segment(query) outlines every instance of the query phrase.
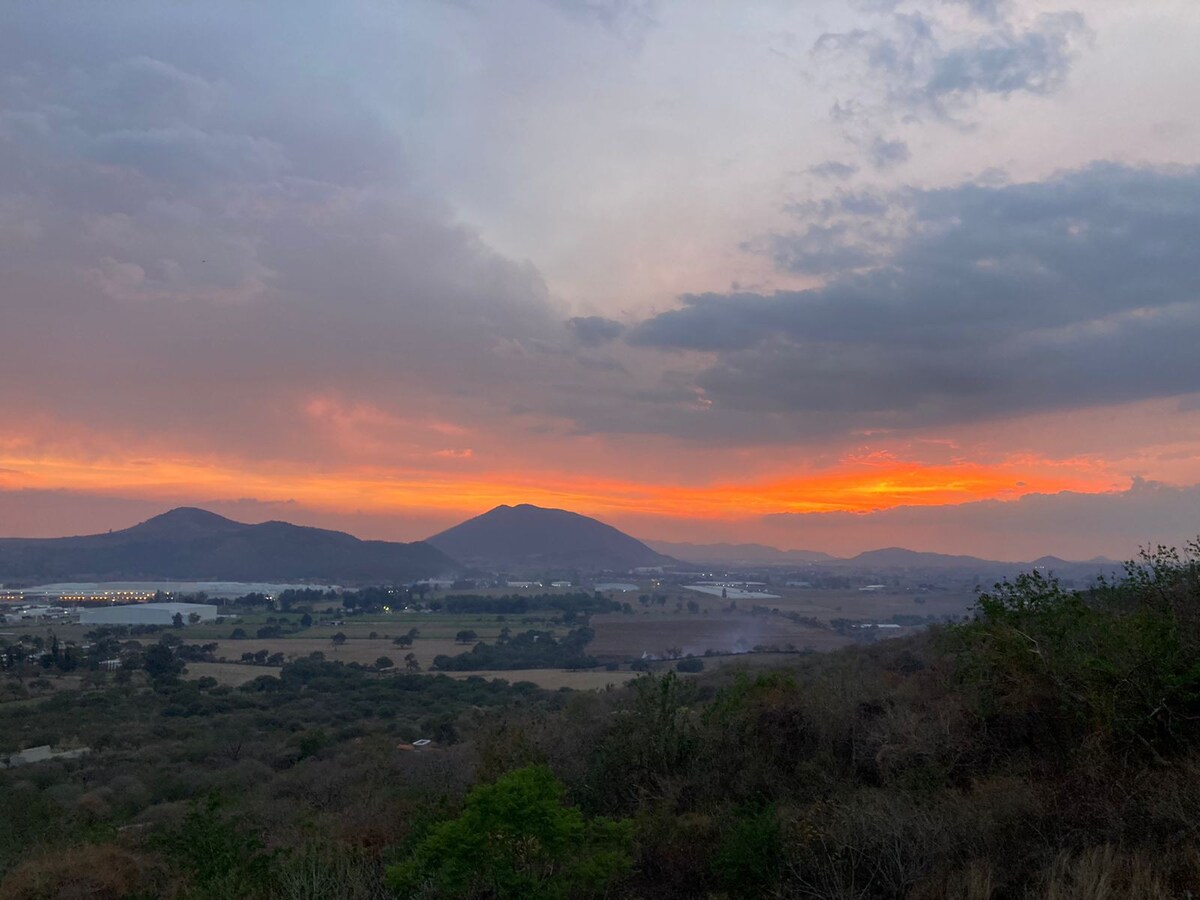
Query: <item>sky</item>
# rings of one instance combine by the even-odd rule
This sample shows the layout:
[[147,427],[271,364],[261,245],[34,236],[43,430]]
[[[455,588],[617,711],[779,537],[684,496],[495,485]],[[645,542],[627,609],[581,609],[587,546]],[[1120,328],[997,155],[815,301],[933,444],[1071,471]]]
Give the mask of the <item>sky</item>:
[[199,505],[244,521],[282,519],[393,540],[417,540],[498,504],[528,502],[591,514],[646,540],[755,542],[843,554],[892,545],[1005,559],[1128,557],[1144,544],[1181,544],[1200,532],[1200,81],[1200,6],[1192,0],[758,0],[470,0],[363,2],[74,2],[5,4],[0,67],[0,535],[57,536],[126,527],[175,505]]

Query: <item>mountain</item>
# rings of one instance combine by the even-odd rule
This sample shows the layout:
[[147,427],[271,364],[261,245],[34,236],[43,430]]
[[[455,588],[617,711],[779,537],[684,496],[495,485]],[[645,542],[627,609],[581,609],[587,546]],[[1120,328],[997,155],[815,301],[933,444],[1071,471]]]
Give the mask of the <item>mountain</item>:
[[834,560],[832,556],[823,552],[803,550],[782,550],[766,545],[750,543],[746,544],[719,543],[713,544],[675,543],[659,541],[647,541],[648,546],[658,552],[683,560],[699,563],[726,563],[760,565],[798,565]]
[[835,562],[846,566],[863,568],[886,569],[969,569],[979,572],[1015,574],[1036,569],[1066,578],[1089,578],[1101,573],[1120,571],[1120,565],[1101,557],[1086,561],[1071,561],[1052,556],[1044,556],[1031,562],[1015,562],[991,560],[970,556],[915,551],[893,547],[865,552],[847,560]]
[[568,511],[522,504],[515,506],[502,505],[427,539],[427,543],[465,563],[495,570],[543,571],[548,569],[611,570],[627,571],[633,568],[669,565],[676,561],[656,552],[641,542],[602,522]]
[[410,544],[360,540],[348,534],[275,521],[252,525],[240,523],[198,508],[177,508],[128,529],[98,535],[45,539],[0,538],[0,580],[29,582],[131,580],[313,581],[331,583],[397,582],[441,575],[461,569],[454,561],[435,548],[420,542]]
[[847,560],[852,565],[894,568],[955,568],[985,566],[1013,565],[974,557],[915,551],[897,547],[892,547],[863,552]]

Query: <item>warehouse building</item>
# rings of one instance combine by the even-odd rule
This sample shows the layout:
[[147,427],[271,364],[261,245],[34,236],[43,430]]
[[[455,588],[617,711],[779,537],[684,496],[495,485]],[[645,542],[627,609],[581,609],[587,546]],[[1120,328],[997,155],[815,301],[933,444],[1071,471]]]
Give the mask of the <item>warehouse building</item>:
[[80,624],[85,625],[154,625],[169,626],[173,625],[177,614],[181,616],[184,626],[191,624],[192,614],[199,616],[199,621],[211,621],[217,619],[217,606],[208,604],[180,603],[141,603],[95,608],[85,608],[80,610]]

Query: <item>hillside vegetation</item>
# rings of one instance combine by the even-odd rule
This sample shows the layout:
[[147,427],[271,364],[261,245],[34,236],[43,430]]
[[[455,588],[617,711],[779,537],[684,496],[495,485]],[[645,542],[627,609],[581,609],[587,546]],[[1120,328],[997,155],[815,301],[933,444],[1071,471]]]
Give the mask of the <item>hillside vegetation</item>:
[[[97,897],[712,898],[1158,898],[1196,896],[1200,883],[1200,569],[1193,545],[1185,555],[1160,548],[1129,567],[1125,577],[1084,592],[1065,591],[1053,579],[1027,575],[982,594],[973,620],[906,639],[859,646],[776,669],[641,677],[628,688],[594,693],[547,693],[522,685],[374,674],[331,663],[297,662],[235,691],[160,677],[129,699],[107,689],[56,697],[34,710],[0,712],[0,740],[9,748],[65,729],[99,749],[91,758],[0,773],[0,805],[20,812],[0,829],[0,898]],[[394,746],[421,733],[435,738],[436,749],[414,753]]]

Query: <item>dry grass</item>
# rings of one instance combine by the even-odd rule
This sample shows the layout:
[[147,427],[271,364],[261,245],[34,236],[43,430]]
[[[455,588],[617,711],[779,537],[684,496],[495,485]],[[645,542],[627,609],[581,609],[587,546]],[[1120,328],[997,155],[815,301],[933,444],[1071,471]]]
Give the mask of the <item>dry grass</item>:
[[708,649],[720,652],[747,651],[758,645],[785,647],[790,644],[799,649],[829,650],[849,644],[850,640],[827,630],[809,628],[777,616],[758,616],[731,614],[673,613],[667,614],[604,615],[591,618],[596,637],[588,648],[588,652],[599,657],[636,658],[646,653],[662,657],[668,647],[678,647],[686,653],[701,655]]
[[9,873],[0,884],[0,900],[42,900],[47,897],[62,900],[112,900],[132,896],[156,896],[161,885],[161,869],[155,861],[113,844],[94,844],[65,849],[57,849],[26,860]]
[[263,675],[279,676],[281,668],[237,663],[215,663],[189,662],[186,667],[185,678],[196,679],[203,677],[213,677],[219,684],[233,687],[237,687]]
[[1061,852],[1047,872],[1044,890],[1040,897],[1044,900],[1168,900],[1178,895],[1164,883],[1162,861],[1144,853],[1136,854],[1124,853],[1109,845],[1102,845],[1073,854],[1068,851]]

